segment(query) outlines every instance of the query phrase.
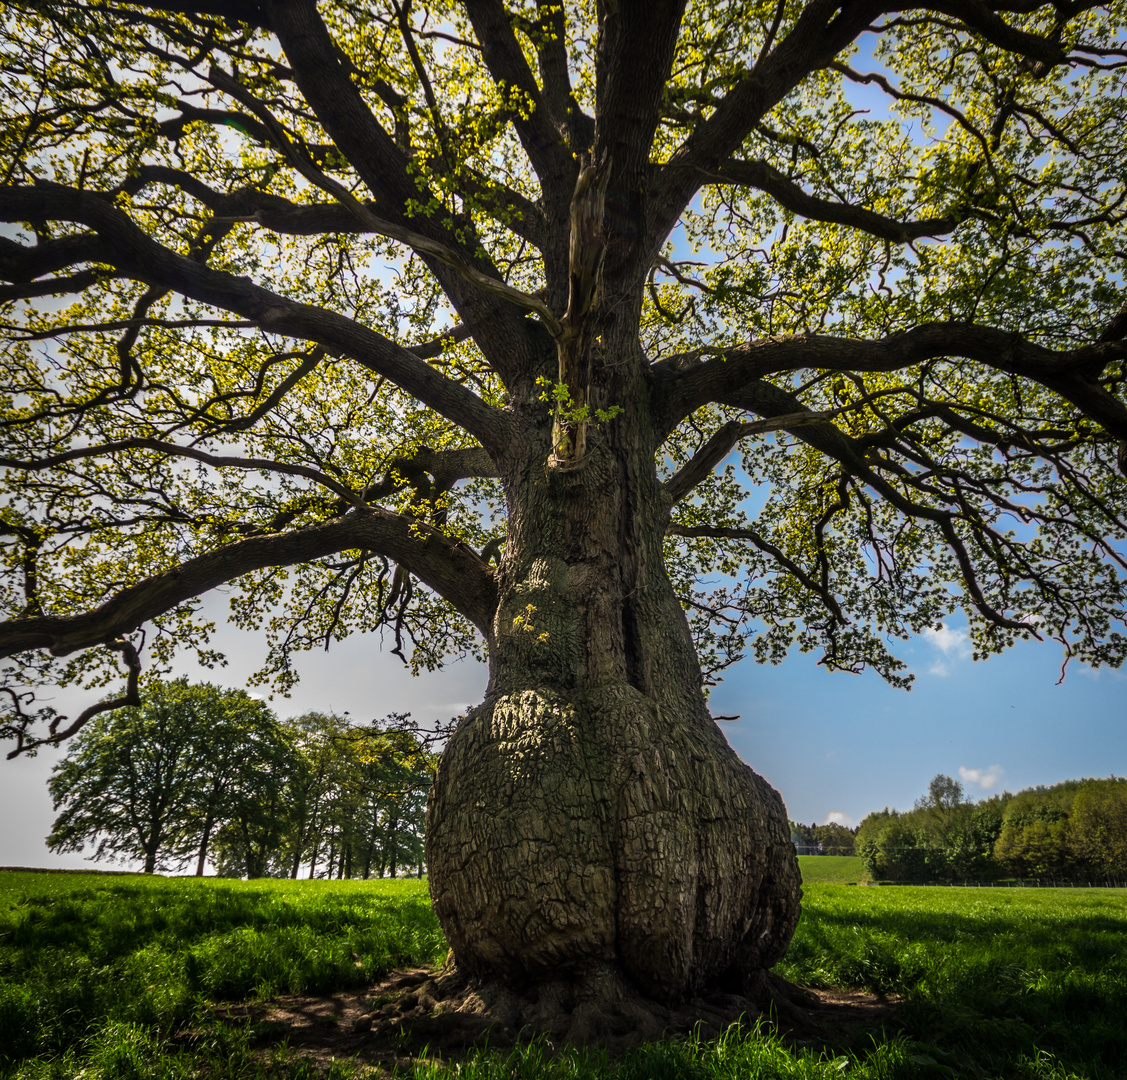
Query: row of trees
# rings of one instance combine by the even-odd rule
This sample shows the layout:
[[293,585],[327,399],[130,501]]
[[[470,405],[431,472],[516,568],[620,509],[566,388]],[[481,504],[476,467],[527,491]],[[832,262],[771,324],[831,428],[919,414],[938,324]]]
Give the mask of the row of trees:
[[888,808],[865,817],[857,832],[857,850],[872,875],[895,880],[984,879],[1006,876],[1074,879],[1127,877],[1127,778],[1068,780],[1051,787],[1039,786],[1015,794],[1003,793],[977,804],[969,802],[959,781],[939,774],[911,811],[903,813]]
[[423,869],[423,816],[436,758],[430,747],[439,733],[420,731],[401,713],[359,727],[338,716],[315,712],[280,721],[265,704],[243,692],[181,681],[149,685],[143,705],[104,712],[88,724],[53,771],[49,787],[58,814],[47,842],[52,851],[75,851],[94,845],[94,858],[142,862],[145,871],[194,869],[201,875],[209,859],[223,876],[296,876],[307,865],[309,877],[369,877]]

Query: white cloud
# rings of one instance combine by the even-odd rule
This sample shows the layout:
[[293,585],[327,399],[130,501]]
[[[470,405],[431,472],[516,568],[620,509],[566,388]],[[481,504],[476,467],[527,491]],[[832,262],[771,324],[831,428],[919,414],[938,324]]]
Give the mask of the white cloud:
[[827,814],[823,824],[837,824],[847,828],[852,828],[856,823],[855,819],[841,811],[832,811]]
[[983,791],[993,789],[999,782],[1004,771],[1000,765],[992,765],[984,769],[968,768],[961,765],[958,770],[962,782],[969,787],[976,786]]
[[944,677],[950,674],[951,669],[946,663],[940,660],[935,662],[928,670],[929,674],[941,677]]
[[962,630],[953,630],[942,623],[938,630],[928,628],[923,631],[923,636],[946,656],[952,656],[962,659],[968,658],[971,654],[972,650],[967,633]]
[[1075,663],[1069,667],[1069,673],[1076,671],[1080,676],[1097,682],[1105,678],[1118,682],[1127,681],[1127,672],[1108,668],[1093,668],[1085,664]]

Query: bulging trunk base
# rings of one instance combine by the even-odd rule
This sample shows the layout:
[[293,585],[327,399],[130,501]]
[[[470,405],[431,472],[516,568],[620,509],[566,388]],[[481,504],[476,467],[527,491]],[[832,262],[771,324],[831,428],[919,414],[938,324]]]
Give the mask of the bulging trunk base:
[[[596,1016],[617,1015],[640,1031],[646,1026],[628,1003],[643,999],[674,1009],[707,993],[728,993],[749,1001],[761,987],[763,972],[781,957],[797,923],[801,889],[785,811],[779,795],[734,754],[701,703],[665,708],[623,682],[578,695],[528,689],[492,696],[459,727],[444,754],[428,810],[427,839],[432,899],[462,974],[526,1001],[570,1001],[550,1008],[579,1033]],[[534,1021],[522,1011],[522,1022],[555,1033],[555,1025]]]

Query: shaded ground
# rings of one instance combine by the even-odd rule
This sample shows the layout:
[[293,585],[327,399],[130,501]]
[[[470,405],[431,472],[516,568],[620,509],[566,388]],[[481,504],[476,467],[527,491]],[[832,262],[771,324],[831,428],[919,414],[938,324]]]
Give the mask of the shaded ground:
[[[381,1071],[408,1065],[414,1057],[455,1058],[476,1046],[507,1048],[530,1029],[513,1024],[513,1003],[474,986],[456,973],[421,968],[391,973],[375,986],[323,996],[292,996],[216,1010],[231,1021],[251,1022],[255,1049],[262,1054],[283,1043],[291,1053],[326,1067],[332,1059],[353,1059]],[[689,1033],[699,1026],[702,1037],[720,1036],[734,1021],[753,1022],[763,1015],[747,999],[729,994],[707,995],[677,1009],[646,1002],[643,1015],[635,1001],[625,1008],[603,1002],[594,1007],[607,1014],[591,1021],[582,1017],[591,1003],[573,1003],[565,1016],[558,1000],[542,994],[543,1022],[531,1026],[546,1036],[550,1047],[585,1041],[615,1054],[648,1038]],[[773,1024],[788,1041],[846,1051],[869,1043],[868,1034],[897,1024],[900,999],[868,993],[801,989],[774,978],[772,990],[773,1004],[764,1020]],[[548,1018],[556,1019],[554,1034]]]

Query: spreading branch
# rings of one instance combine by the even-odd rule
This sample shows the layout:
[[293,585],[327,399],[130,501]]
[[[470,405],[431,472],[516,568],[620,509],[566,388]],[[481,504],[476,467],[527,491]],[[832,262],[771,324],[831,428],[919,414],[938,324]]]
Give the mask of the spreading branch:
[[356,197],[342,184],[325,173],[298,148],[267,109],[252,98],[237,81],[214,66],[209,73],[209,79],[214,85],[239,99],[260,117],[270,134],[272,142],[293,168],[313,184],[334,197],[366,231],[401,242],[417,252],[451,268],[476,288],[499,297],[520,308],[538,314],[552,335],[559,336],[560,322],[542,301],[508,285],[498,277],[480,271],[459,251],[447,243],[380,217]]
[[[838,462],[846,474],[867,485],[906,517],[927,521],[936,527],[954,556],[971,602],[985,620],[998,627],[1038,636],[1037,632],[1026,620],[1010,618],[989,602],[984,592],[968,545],[956,528],[957,510],[948,507],[936,506],[912,498],[883,475],[866,456],[864,449],[857,441],[832,423],[812,423],[787,428],[798,439]],[[725,404],[746,409],[766,417],[775,417],[802,410],[797,408],[801,403],[796,395],[759,380],[727,396]]]
[[817,334],[765,340],[725,349],[700,350],[672,357],[654,365],[656,406],[670,430],[683,418],[710,401],[722,401],[746,383],[771,375],[809,368],[829,371],[886,372],[900,370],[932,360],[959,357],[979,362],[986,367],[1039,382],[1066,397],[1118,438],[1127,438],[1127,406],[1098,384],[1098,377],[1108,364],[1127,358],[1127,345],[1122,341],[1101,341],[1071,349],[1053,349],[1040,345],[1017,333],[969,323],[930,323],[877,340],[864,341]]
[[[7,754],[8,761],[23,753],[33,752],[42,746],[60,744],[79,732],[90,720],[101,713],[129,706],[141,706],[138,684],[141,671],[141,663],[137,648],[123,637],[106,643],[105,648],[113,652],[120,652],[127,668],[126,691],[119,697],[98,702],[87,707],[69,724],[60,731],[59,726],[68,720],[68,716],[58,715],[52,718],[46,738],[28,737],[24,728],[18,728],[16,732],[16,747]],[[9,688],[5,687],[12,698],[19,714],[19,697]],[[30,726],[31,718],[17,715],[18,720],[26,720]]]
[[51,183],[41,183],[32,187],[0,186],[0,220],[15,222],[44,217],[81,223],[97,232],[105,245],[104,256],[122,272],[201,302],[243,315],[266,331],[314,341],[331,352],[348,355],[377,374],[384,376],[474,435],[485,446],[502,450],[511,437],[503,415],[458,383],[437,372],[406,349],[369,328],[327,309],[291,301],[244,278],[215,270],[163,247],[144,233],[126,215],[101,196]]
[[[444,227],[436,218],[426,216],[409,221],[408,206],[434,197],[432,193],[421,187],[406,154],[378,122],[352,81],[333,40],[311,0],[277,0],[269,5],[270,24],[285,52],[297,84],[326,132],[374,196],[383,218],[439,242],[447,250],[459,252],[466,263],[485,276],[501,282],[501,276],[484,252],[472,220],[463,214],[454,215],[451,228]],[[472,283],[458,270],[429,253],[422,256],[465,323],[479,328],[475,338],[491,366],[509,383],[519,379],[532,347],[528,331],[512,304]]]
[[373,506],[305,528],[235,541],[121,590],[99,607],[77,615],[43,615],[0,622],[0,658],[38,648],[60,656],[107,643],[133,631],[146,622],[211,589],[256,570],[308,562],[350,549],[371,550],[390,557],[449,601],[490,639],[497,588],[488,566],[467,546],[450,541],[438,530]]
[[953,231],[964,215],[957,213],[917,220],[900,221],[863,207],[813,196],[766,161],[731,160],[724,163],[714,172],[701,176],[707,184],[747,186],[768,193],[782,206],[806,219],[847,226],[892,243],[905,244],[924,237],[938,237]]
[[194,447],[181,446],[161,439],[133,438],[76,448],[37,459],[19,459],[0,456],[0,466],[30,472],[35,472],[55,468],[68,462],[109,455],[130,450],[147,450],[169,457],[177,457],[200,462],[214,468],[232,468],[274,473],[306,478],[334,492],[352,506],[360,502],[358,493],[319,470],[312,467],[282,462],[272,459],[242,457],[212,454]]
[[671,506],[682,500],[709,477],[718,464],[745,438],[755,434],[764,434],[831,420],[834,414],[805,410],[756,421],[730,421],[717,430],[698,450],[663,486],[664,497]]

